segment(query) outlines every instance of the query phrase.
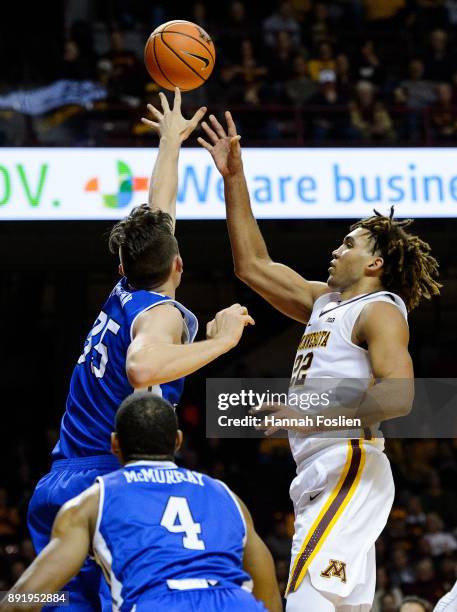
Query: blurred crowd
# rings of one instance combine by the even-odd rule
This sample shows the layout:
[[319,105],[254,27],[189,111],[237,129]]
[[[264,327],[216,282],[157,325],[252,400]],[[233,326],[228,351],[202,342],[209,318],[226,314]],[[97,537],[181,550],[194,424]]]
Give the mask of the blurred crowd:
[[[413,597],[423,602],[424,612],[430,612],[438,599],[451,588],[457,577],[457,494],[454,487],[457,477],[457,441],[443,440],[389,440],[386,444],[396,483],[396,497],[389,521],[376,546],[377,564],[377,585],[373,612],[398,612],[402,601]],[[287,494],[288,486],[294,470],[287,439],[253,441],[207,440],[201,434],[204,415],[194,404],[188,403],[181,408],[181,424],[187,435],[187,441],[177,461],[188,467],[206,472],[215,477],[224,479],[249,505],[259,530],[274,556],[279,583],[283,593],[287,582],[293,526],[293,516]],[[5,486],[0,489],[0,590],[7,589],[22,573],[35,556],[26,530],[25,517],[28,498],[33,488],[33,462],[37,463],[37,455],[28,458],[25,446],[18,445],[13,455],[16,470],[3,480]],[[52,442],[57,432],[47,432],[48,442]]]
[[243,136],[248,143],[303,144],[454,144],[457,139],[457,55],[454,50],[457,31],[457,0],[273,0],[260,3],[251,3],[235,0],[215,3],[199,0],[192,3],[99,0],[92,2],[67,1],[61,16],[61,30],[53,45],[24,59],[22,74],[16,69],[2,71],[1,93],[43,85],[58,79],[91,80],[103,86],[107,97],[89,105],[69,104],[35,118],[7,109],[0,110],[0,145],[34,144],[95,146],[114,144],[143,144],[148,134],[139,118],[147,102],[158,103],[157,88],[148,76],[142,61],[144,45],[149,33],[162,22],[179,17],[195,22],[211,33],[217,49],[216,69],[206,85],[185,95],[184,100],[189,111],[206,103],[214,113],[228,107],[233,109]]

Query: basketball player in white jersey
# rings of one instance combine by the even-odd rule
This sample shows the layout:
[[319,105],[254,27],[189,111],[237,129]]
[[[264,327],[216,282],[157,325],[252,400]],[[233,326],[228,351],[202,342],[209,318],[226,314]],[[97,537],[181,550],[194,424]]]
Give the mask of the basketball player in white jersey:
[[[404,231],[410,221],[397,222],[379,214],[354,224],[338,248],[333,251],[327,282],[308,281],[288,267],[272,261],[251,209],[236,128],[230,113],[226,113],[227,133],[213,115],[203,126],[209,141],[199,138],[199,143],[210,152],[223,178],[229,231],[236,275],[283,314],[307,325],[298,349],[293,369],[291,387],[296,390],[313,378],[357,379],[378,381],[365,392],[357,412],[364,426],[374,425],[381,420],[408,414],[412,404],[413,368],[408,349],[407,313],[421,300],[439,292],[438,265],[426,243]],[[367,612],[371,609],[375,588],[375,542],[386,523],[394,497],[394,484],[389,463],[383,452],[383,439],[363,440],[363,430],[353,430],[351,439],[339,437],[311,437],[301,432],[290,432],[290,444],[297,466],[297,475],[290,490],[295,510],[295,531],[287,596],[287,612]],[[410,381],[402,394],[392,393],[392,383],[399,379]]]

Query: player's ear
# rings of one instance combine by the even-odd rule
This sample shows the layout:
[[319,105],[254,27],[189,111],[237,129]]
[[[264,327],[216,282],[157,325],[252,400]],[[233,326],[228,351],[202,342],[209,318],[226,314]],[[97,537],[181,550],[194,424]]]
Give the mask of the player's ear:
[[382,257],[376,257],[369,265],[368,263],[368,268],[370,275],[374,275],[374,273],[378,273],[384,265],[384,261]]
[[182,431],[178,429],[177,432],[176,437],[175,448],[175,452],[176,452],[181,448],[183,441],[183,433]]
[[122,456],[120,448],[119,443],[118,437],[116,432],[112,432],[111,435],[111,450],[114,455],[121,461],[122,461]]
[[183,261],[180,255],[178,254],[175,259],[175,268],[177,272],[182,273],[183,271]]

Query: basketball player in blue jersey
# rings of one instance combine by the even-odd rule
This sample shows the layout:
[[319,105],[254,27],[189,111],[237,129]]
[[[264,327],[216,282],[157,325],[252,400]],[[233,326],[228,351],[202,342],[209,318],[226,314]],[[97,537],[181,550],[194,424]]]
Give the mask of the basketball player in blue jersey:
[[[200,473],[176,467],[173,457],[182,442],[182,433],[178,429],[176,415],[171,405],[160,397],[145,391],[131,395],[123,401],[116,416],[116,431],[112,435],[112,449],[124,467],[107,475],[99,476],[95,484],[63,506],[54,523],[50,542],[14,586],[9,594],[57,592],[79,570],[89,552],[93,554],[110,584],[113,610],[117,612],[245,612],[266,610],[280,612],[282,608],[272,557],[265,545],[256,533],[249,511],[237,496],[223,483]],[[7,595],[0,606],[0,611],[16,609],[14,605],[7,605]],[[35,604],[25,609],[39,609]]]
[[[96,476],[119,468],[118,460],[110,454],[110,438],[117,406],[135,389],[152,389],[174,405],[179,401],[183,387],[183,377],[197,370],[235,346],[239,341],[245,326],[253,323],[245,308],[236,304],[220,312],[208,326],[208,340],[192,344],[198,328],[196,317],[175,299],[175,291],[180,283],[183,266],[174,234],[177,185],[177,168],[180,145],[192,132],[205,112],[204,108],[199,109],[191,120],[183,119],[180,108],[180,92],[176,89],[173,109],[169,108],[166,98],[161,94],[162,112],[149,105],[156,121],[143,120],[160,135],[160,146],[152,177],[148,203],[133,210],[129,216],[113,227],[109,242],[111,250],[119,254],[121,279],[111,292],[88,335],[72,375],[65,412],[61,423],[60,438],[52,454],[53,462],[51,470],[37,485],[29,506],[28,526],[37,553],[48,543],[54,518],[62,504],[92,484]],[[80,612],[99,610],[98,586],[108,595],[105,583],[98,568],[88,559],[81,572],[66,588],[72,593],[73,610]],[[109,599],[104,597],[105,609],[111,609]]]
[[[336,432],[331,438],[313,427],[288,427],[290,447],[297,466],[297,475],[289,489],[295,511],[295,531],[292,547],[292,559],[287,590],[287,612],[367,612],[371,610],[375,589],[375,542],[386,523],[394,497],[394,483],[381,432],[372,432],[381,421],[407,414],[411,408],[414,394],[413,365],[408,351],[409,333],[406,315],[423,300],[439,293],[438,264],[431,254],[429,245],[407,231],[411,220],[398,221],[378,213],[355,223],[333,253],[327,282],[309,281],[290,268],[272,260],[251,209],[249,194],[244,174],[238,135],[230,113],[226,113],[227,132],[213,115],[209,124],[202,123],[209,140],[198,140],[210,152],[224,180],[228,227],[236,275],[287,317],[306,324],[292,370],[290,388],[296,397],[306,395],[319,387],[319,379],[325,379],[325,389],[331,393],[342,379],[351,379],[359,384],[359,395],[354,416],[361,419],[362,428]],[[266,406],[278,418],[300,416],[289,406]],[[330,410],[343,408],[330,402]],[[313,255],[304,249],[305,256]]]

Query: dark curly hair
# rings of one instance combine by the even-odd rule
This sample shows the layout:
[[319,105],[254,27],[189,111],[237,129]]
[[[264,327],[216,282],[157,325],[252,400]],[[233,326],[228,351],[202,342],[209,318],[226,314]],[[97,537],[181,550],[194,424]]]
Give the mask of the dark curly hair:
[[391,207],[391,214],[387,217],[374,210],[375,215],[357,222],[350,227],[351,231],[360,227],[369,231],[373,241],[373,255],[378,251],[384,259],[382,282],[384,288],[400,295],[405,302],[408,311],[414,309],[422,299],[429,299],[434,295],[439,294],[441,285],[438,281],[439,271],[438,261],[430,254],[431,246],[415,235],[410,234],[404,230],[414,221],[410,219],[399,221],[393,220],[394,207]]
[[109,238],[109,248],[112,253],[120,253],[124,271],[130,284],[139,289],[153,289],[165,281],[170,273],[173,258],[179,253],[177,242],[173,234],[173,221],[170,215],[160,210],[152,210],[146,203],[133,209],[129,215],[112,228]]

